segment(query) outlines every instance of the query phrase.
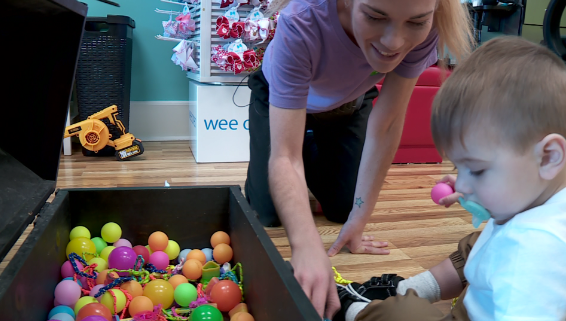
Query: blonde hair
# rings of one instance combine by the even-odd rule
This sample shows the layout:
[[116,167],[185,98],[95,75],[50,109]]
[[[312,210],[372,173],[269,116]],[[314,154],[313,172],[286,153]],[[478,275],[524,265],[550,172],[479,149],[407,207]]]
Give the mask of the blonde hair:
[[465,149],[464,136],[469,129],[482,130],[489,140],[504,144],[519,153],[523,153],[534,144],[549,134],[556,133],[566,137],[566,66],[561,59],[547,48],[515,36],[502,36],[486,42],[472,53],[465,61],[458,65],[441,87],[433,101],[431,120],[431,129],[434,142],[439,152],[445,156],[455,143],[460,143]]
[[[433,26],[437,29],[439,37],[438,46],[438,50],[441,62],[447,56],[448,52],[454,56],[458,62],[464,60],[470,53],[475,46],[471,18],[465,4],[458,0],[438,0],[437,7],[434,15]],[[291,0],[271,0],[266,11],[266,15],[270,16],[276,12],[279,12],[287,6]]]

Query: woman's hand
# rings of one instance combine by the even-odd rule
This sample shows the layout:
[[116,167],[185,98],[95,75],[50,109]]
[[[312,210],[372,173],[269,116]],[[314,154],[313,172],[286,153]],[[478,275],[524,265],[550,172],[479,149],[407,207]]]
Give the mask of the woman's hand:
[[356,222],[349,219],[343,226],[337,239],[329,249],[327,254],[331,257],[335,255],[345,246],[353,253],[378,254],[388,254],[391,252],[387,249],[382,248],[388,246],[388,242],[382,242],[374,241],[374,236],[363,235],[363,231],[365,224],[362,222]]
[[[463,197],[463,194],[456,192],[454,193],[449,195],[439,200],[439,205],[443,205],[447,208],[454,204],[454,203],[458,202],[459,197]],[[450,186],[455,190],[456,177],[452,175],[447,175],[435,183],[444,183]]]

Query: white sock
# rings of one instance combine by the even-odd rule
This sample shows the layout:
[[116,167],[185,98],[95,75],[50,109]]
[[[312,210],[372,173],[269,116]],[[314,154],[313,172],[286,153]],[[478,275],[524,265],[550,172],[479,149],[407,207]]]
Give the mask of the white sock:
[[398,285],[397,289],[397,293],[401,295],[405,295],[408,289],[412,288],[416,291],[419,297],[424,298],[428,300],[432,303],[439,301],[441,298],[440,288],[436,280],[429,270],[402,281]]
[[369,303],[363,302],[355,302],[350,305],[350,306],[346,312],[345,320],[348,321],[354,321],[356,317]]

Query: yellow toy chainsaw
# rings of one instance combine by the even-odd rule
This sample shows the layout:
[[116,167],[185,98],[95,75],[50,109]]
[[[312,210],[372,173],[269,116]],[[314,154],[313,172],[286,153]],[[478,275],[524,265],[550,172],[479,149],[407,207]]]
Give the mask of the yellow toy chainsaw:
[[[98,152],[106,146],[114,147],[116,151],[115,157],[121,161],[143,154],[144,150],[140,139],[136,139],[132,134],[125,132],[125,128],[122,122],[118,118],[118,109],[116,105],[113,105],[88,117],[88,119],[66,127],[64,137],[78,136],[83,147],[94,152]],[[113,125],[118,127],[122,134],[119,138],[111,141],[112,135],[109,131],[108,127],[100,120],[107,118]]]

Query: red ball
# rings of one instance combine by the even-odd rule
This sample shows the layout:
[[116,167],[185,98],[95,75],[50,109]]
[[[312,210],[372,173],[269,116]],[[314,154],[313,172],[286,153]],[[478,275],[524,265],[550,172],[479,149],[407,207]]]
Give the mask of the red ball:
[[146,247],[141,245],[136,245],[138,246],[134,246],[133,249],[136,254],[136,256],[142,255],[143,259],[144,259],[144,263],[147,263],[149,259],[150,256],[149,251]]
[[216,303],[219,310],[223,312],[228,312],[241,302],[242,296],[241,290],[236,283],[230,280],[222,280],[217,283],[213,288],[210,295],[211,302]]

